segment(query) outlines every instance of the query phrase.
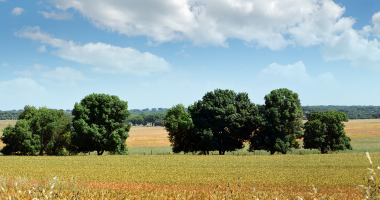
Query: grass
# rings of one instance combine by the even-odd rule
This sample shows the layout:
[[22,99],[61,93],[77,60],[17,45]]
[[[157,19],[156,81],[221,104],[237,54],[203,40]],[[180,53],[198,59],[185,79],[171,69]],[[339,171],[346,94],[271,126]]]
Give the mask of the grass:
[[[21,176],[28,180],[35,180],[39,181],[56,176],[63,180],[68,181],[74,176],[76,181],[85,187],[94,187],[133,192],[141,191],[158,193],[165,190],[170,193],[177,191],[192,191],[198,194],[211,195],[218,185],[225,191],[228,190],[228,184],[234,190],[240,189],[249,195],[254,195],[253,187],[265,194],[282,194],[289,198],[300,196],[306,197],[312,189],[312,185],[318,188],[319,194],[326,196],[334,196],[338,198],[358,198],[363,194],[355,188],[364,175],[363,170],[369,166],[365,153],[360,154],[300,155],[252,156],[198,156],[176,155],[165,155],[143,156],[139,155],[125,156],[102,156],[32,157],[2,156],[1,161],[0,176],[16,179]],[[380,163],[380,154],[372,154],[373,163]]]
[[[363,191],[355,189],[357,185],[362,183],[363,178],[366,174],[365,168],[371,167],[363,151],[370,151],[373,163],[380,163],[380,120],[350,120],[346,125],[346,133],[352,139],[351,144],[355,150],[325,155],[317,154],[317,150],[294,150],[291,154],[268,156],[266,151],[251,153],[245,149],[234,152],[229,152],[224,156],[215,155],[205,156],[179,155],[171,153],[166,131],[161,127],[132,127],[127,143],[130,156],[78,156],[56,157],[48,156],[38,157],[0,156],[0,183],[7,191],[7,195],[27,199],[32,199],[28,191],[34,191],[34,197],[43,197],[42,190],[32,188],[37,184],[40,188],[44,188],[45,193],[49,193],[53,176],[57,176],[61,182],[61,190],[54,189],[54,193],[64,197],[94,199],[117,199],[122,198],[135,199],[255,199],[254,196],[269,199],[296,199],[297,195],[305,199],[312,199],[313,195],[323,196],[327,199],[363,199]],[[19,193],[14,183],[27,182],[24,190]],[[70,187],[73,176],[75,180],[75,187]],[[5,125],[10,122],[0,121],[0,127]],[[3,193],[0,190],[0,199],[4,199]],[[314,193],[313,185],[317,188],[318,193]],[[248,154],[256,156],[235,156]],[[52,196],[59,200],[59,196]]]

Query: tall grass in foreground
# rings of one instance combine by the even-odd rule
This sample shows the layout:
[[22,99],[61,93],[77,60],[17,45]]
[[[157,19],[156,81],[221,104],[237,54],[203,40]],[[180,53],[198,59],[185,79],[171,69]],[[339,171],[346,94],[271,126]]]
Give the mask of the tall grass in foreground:
[[[380,199],[380,184],[377,178],[377,175],[375,171],[372,166],[371,168],[366,168],[369,170],[367,176],[363,178],[364,185],[358,185],[357,189],[363,188],[364,190],[364,195],[366,199],[370,199],[372,200],[376,199]],[[373,165],[371,158],[368,152],[366,152],[366,156],[368,159],[371,165]],[[380,166],[377,166],[378,171],[380,168]]]
[[[257,200],[266,199],[294,199],[303,200],[303,198],[299,196],[290,196],[277,193],[265,193],[258,191],[253,187],[251,191],[247,191],[242,188],[240,183],[233,187],[229,182],[225,188],[217,184],[209,193],[204,193],[200,192],[183,190],[184,191],[171,191],[165,190],[161,192],[153,191],[130,191],[116,190],[107,188],[87,187],[77,183],[72,179],[69,181],[61,181],[56,177],[48,180],[37,182],[23,178],[18,178],[13,180],[0,177],[0,198],[9,200],[14,199],[31,199],[35,200],[42,199],[242,199],[240,200],[251,199]],[[315,199],[319,196],[321,200],[326,198],[317,195],[317,189],[313,187],[312,193],[304,199]],[[325,199],[336,199],[334,197]]]

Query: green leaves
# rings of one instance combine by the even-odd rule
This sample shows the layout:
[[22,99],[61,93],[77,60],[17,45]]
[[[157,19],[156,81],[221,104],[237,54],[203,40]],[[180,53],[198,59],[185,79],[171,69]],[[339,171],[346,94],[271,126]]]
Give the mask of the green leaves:
[[102,155],[104,151],[109,151],[118,154],[127,154],[126,140],[129,136],[128,133],[132,125],[124,123],[130,114],[131,113],[127,110],[128,106],[127,102],[120,100],[117,96],[113,96],[104,94],[91,94],[82,99],[80,103],[76,103],[73,110],[74,117],[73,122],[74,132],[72,133],[71,142],[72,146],[71,149],[77,152],[84,152],[97,151],[98,155]]
[[4,133],[1,139],[6,145],[1,152],[6,155],[14,154],[15,155],[43,155],[44,153],[48,155],[61,155],[66,153],[66,148],[68,147],[70,138],[70,120],[65,116],[63,111],[52,110],[45,107],[39,108],[38,111],[35,107],[25,106],[24,111],[20,113],[19,117],[20,119],[16,124],[14,128],[9,125],[4,131]]
[[305,130],[304,141],[304,148],[313,149],[320,149],[322,154],[328,153],[328,151],[337,151],[341,150],[352,149],[350,143],[351,139],[345,135],[344,126],[343,121],[348,121],[347,115],[341,112],[333,111],[324,112],[318,112],[312,113],[307,116],[308,120],[304,126]]
[[302,138],[302,118],[303,114],[298,94],[291,91],[285,88],[274,90],[269,94],[265,96],[265,105],[259,108],[259,111],[262,118],[257,132],[252,136],[249,151],[260,150],[265,150],[270,151],[272,155],[276,152],[280,152],[284,154],[292,148],[299,148],[299,143],[295,140]]

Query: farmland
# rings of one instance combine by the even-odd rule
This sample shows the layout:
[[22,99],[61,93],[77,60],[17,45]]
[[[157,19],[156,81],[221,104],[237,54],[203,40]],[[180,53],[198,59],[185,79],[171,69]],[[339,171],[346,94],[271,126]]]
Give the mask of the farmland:
[[[269,156],[265,155],[245,156],[227,155],[223,156],[215,155],[206,156],[192,155],[149,155],[152,149],[153,154],[169,152],[170,149],[166,131],[161,127],[132,127],[127,143],[131,156],[76,156],[56,157],[50,156],[34,157],[0,156],[0,186],[13,182],[30,181],[34,183],[47,184],[56,175],[60,181],[69,182],[73,176],[77,186],[76,190],[82,191],[81,197],[92,194],[99,194],[95,198],[107,197],[112,198],[127,197],[131,198],[160,199],[170,198],[191,199],[210,199],[233,198],[247,199],[257,194],[253,188],[268,196],[270,200],[276,197],[283,199],[294,199],[299,196],[311,199],[309,192],[313,192],[313,185],[318,189],[316,195],[322,195],[332,199],[363,199],[363,191],[355,189],[357,184],[363,184],[363,178],[369,170],[365,168],[380,165],[380,153],[373,152],[380,152],[380,120],[351,120],[345,124],[347,135],[351,137],[354,150],[335,154],[323,155],[319,154],[301,155],[290,154]],[[365,149],[370,152],[374,166],[370,164],[364,154]],[[241,154],[248,153],[242,149]],[[0,125],[4,127],[6,122]]]

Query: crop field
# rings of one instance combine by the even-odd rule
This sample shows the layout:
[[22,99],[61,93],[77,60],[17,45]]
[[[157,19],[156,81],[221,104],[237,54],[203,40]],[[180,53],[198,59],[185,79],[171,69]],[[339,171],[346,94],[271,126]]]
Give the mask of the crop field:
[[[269,156],[261,154],[252,155],[226,155],[222,156],[216,155],[203,156],[197,155],[175,155],[171,154],[166,132],[163,127],[132,127],[127,143],[130,155],[126,156],[116,156],[106,155],[100,156],[90,155],[57,157],[53,156],[32,157],[10,156],[0,156],[0,187],[3,187],[6,194],[0,189],[0,199],[10,196],[22,199],[42,198],[49,197],[57,199],[67,197],[83,199],[190,199],[256,199],[255,197],[270,199],[297,199],[297,195],[305,199],[321,198],[330,199],[364,199],[363,189],[356,189],[357,185],[364,184],[363,177],[369,174],[367,168],[374,168],[378,174],[377,167],[380,163],[380,120],[350,120],[346,125],[346,134],[352,138],[351,144],[355,150],[325,155],[317,154],[306,154],[307,150],[303,150],[305,155],[290,154]],[[369,151],[374,165],[369,163],[364,151]],[[4,122],[0,121],[0,126],[5,127]],[[241,150],[242,154],[247,151]]]

